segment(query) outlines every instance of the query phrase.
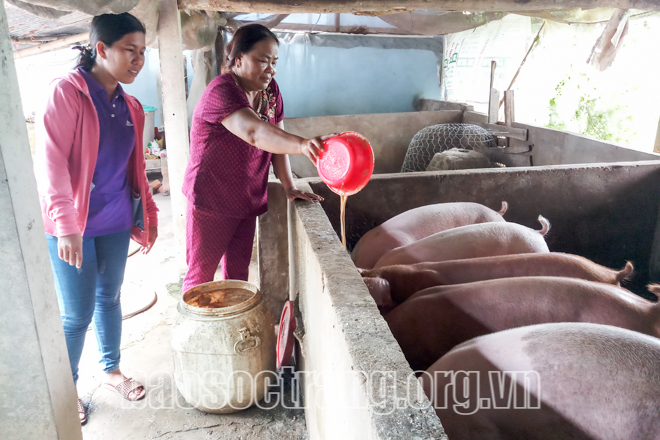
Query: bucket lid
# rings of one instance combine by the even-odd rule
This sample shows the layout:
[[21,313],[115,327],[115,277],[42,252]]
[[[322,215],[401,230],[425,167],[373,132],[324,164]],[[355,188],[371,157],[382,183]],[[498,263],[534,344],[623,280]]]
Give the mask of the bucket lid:
[[294,301],[286,301],[282,314],[278,331],[277,344],[277,369],[279,370],[283,367],[292,365],[292,354],[295,341],[294,332],[297,326],[294,314]]

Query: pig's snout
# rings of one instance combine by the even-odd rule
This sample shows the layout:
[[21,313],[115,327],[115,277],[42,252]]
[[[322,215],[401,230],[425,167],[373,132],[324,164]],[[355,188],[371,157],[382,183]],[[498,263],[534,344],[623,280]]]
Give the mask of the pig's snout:
[[363,280],[376,304],[382,310],[389,310],[395,305],[392,299],[390,285],[388,281],[382,278],[365,277]]

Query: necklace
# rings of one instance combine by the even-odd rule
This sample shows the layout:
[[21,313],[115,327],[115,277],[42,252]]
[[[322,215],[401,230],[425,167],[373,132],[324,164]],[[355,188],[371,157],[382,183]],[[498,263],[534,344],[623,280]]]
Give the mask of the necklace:
[[[246,88],[242,85],[242,83],[238,77],[235,73],[231,72],[232,77],[237,85],[243,90],[246,94],[248,98],[248,102],[250,99],[249,93]],[[261,113],[262,108],[264,99],[263,92],[264,91],[259,91],[258,94],[259,98],[258,105],[255,111],[256,113],[260,115]]]
[[262,93],[259,93],[259,99],[258,108],[256,109],[256,113],[259,114],[261,113],[261,111],[263,103],[263,98]]

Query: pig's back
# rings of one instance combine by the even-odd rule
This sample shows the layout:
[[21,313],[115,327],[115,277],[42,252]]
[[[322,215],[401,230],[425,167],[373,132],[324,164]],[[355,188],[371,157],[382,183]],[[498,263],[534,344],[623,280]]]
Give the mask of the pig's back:
[[[450,439],[476,438],[494,440],[509,438],[523,438],[528,440],[571,439],[625,440],[634,439],[656,440],[660,438],[660,414],[657,403],[660,392],[660,340],[628,330],[603,325],[579,323],[559,323],[522,327],[477,338],[457,347],[431,366],[421,380],[425,392],[431,397],[430,389],[443,390],[449,382],[442,374],[436,375],[437,383],[429,381],[434,372],[457,370],[478,372],[479,397],[491,401],[490,372],[529,372],[516,375],[516,391],[527,390],[542,397],[541,409],[514,410],[510,408],[487,411],[480,410],[470,415],[458,415],[453,409],[452,392],[445,408],[435,409]],[[540,379],[540,387],[536,388],[536,378]],[[524,379],[532,381],[525,386]]]
[[457,202],[453,203],[443,203],[423,206],[409,210],[394,217],[366,233],[357,243],[351,255],[356,266],[362,268],[372,268],[378,260],[388,251],[411,243],[436,233],[467,225],[491,222],[505,222],[504,218],[497,212],[481,204],[469,202]]
[[499,222],[489,222],[458,227],[437,233],[402,247],[390,250],[379,259],[374,267],[379,267],[397,264],[411,264],[423,262],[434,262],[491,256],[540,252],[550,252],[543,237],[539,232],[515,223]]

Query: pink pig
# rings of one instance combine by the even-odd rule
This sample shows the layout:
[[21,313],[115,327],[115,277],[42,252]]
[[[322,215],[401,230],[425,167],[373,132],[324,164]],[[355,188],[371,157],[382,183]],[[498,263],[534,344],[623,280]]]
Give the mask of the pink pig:
[[539,215],[538,219],[543,228],[537,231],[516,223],[504,222],[493,222],[467,225],[437,233],[407,245],[389,251],[379,259],[374,267],[378,268],[398,264],[411,264],[423,262],[434,262],[510,254],[550,252],[544,238],[550,227],[550,223],[543,217]]
[[432,365],[420,379],[424,391],[430,399],[450,440],[505,440],[514,439],[537,440],[660,440],[660,412],[657,405],[660,392],[660,340],[637,332],[604,325],[580,323],[553,323],[512,329],[473,339],[455,348]]
[[392,249],[406,245],[433,234],[454,228],[471,224],[490,222],[506,222],[502,217],[506,211],[508,206],[506,202],[502,202],[502,209],[497,212],[481,204],[468,202],[458,202],[454,203],[443,203],[424,206],[409,210],[390,219],[365,234],[355,246],[351,255],[355,265],[360,268],[372,268],[384,254]]
[[477,258],[405,265],[386,266],[375,269],[359,270],[371,293],[379,306],[395,305],[402,302],[418,291],[435,286],[467,283],[492,279],[528,276],[560,276],[578,278],[620,286],[621,281],[630,276],[633,271],[633,263],[627,262],[624,268],[617,271],[597,264],[581,256],[563,253],[530,253]]
[[472,338],[517,327],[536,324],[558,322],[587,322],[611,325],[632,330],[656,337],[660,336],[660,303],[649,301],[621,287],[574,278],[556,277],[517,277],[491,280],[430,288],[416,293],[384,317],[413,369],[425,369],[454,347]]

